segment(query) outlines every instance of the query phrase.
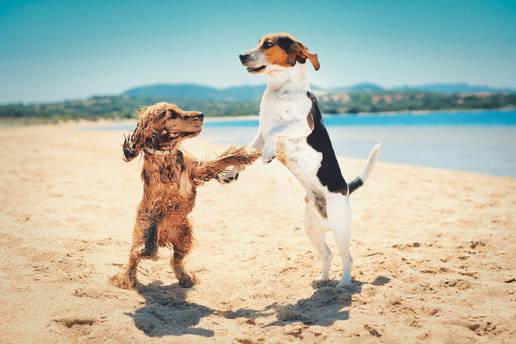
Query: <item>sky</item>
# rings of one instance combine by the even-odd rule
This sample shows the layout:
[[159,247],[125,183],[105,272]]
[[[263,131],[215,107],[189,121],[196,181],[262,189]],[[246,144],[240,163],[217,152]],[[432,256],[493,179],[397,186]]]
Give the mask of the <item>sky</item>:
[[194,83],[220,87],[264,83],[265,77],[249,75],[238,61],[238,54],[254,46],[263,34],[286,31],[295,35],[319,55],[322,69],[310,73],[311,82],[322,87],[342,86],[362,82],[373,82],[387,87],[433,83],[463,82],[500,87],[516,87],[516,1],[488,0],[423,0],[288,1],[276,0],[204,1],[158,0],[140,1],[82,1],[22,1],[0,0],[0,103],[15,102],[39,102],[83,98],[93,95],[116,94],[132,87],[157,83]]

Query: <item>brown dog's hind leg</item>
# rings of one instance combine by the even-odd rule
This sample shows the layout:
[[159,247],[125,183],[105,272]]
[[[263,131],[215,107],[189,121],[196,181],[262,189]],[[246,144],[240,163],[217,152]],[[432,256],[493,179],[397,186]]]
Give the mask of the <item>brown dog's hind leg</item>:
[[185,288],[191,288],[195,283],[194,277],[187,273],[184,269],[183,259],[187,256],[191,249],[192,243],[192,232],[191,225],[188,221],[177,228],[178,232],[176,237],[172,244],[173,244],[174,253],[171,259],[171,265],[174,272],[178,280],[180,285]]
[[136,276],[138,265],[141,259],[150,258],[155,257],[157,250],[157,227],[155,223],[151,221],[141,219],[137,219],[133,232],[133,240],[129,256],[129,261],[124,272],[122,272],[114,276],[110,279],[112,284],[120,288],[129,289],[134,287],[137,281]]
[[141,253],[139,249],[135,250],[131,250],[129,257],[129,261],[127,265],[126,270],[110,278],[110,280],[113,285],[120,288],[126,289],[130,289],[134,287],[136,283],[136,274],[138,265],[141,259]]

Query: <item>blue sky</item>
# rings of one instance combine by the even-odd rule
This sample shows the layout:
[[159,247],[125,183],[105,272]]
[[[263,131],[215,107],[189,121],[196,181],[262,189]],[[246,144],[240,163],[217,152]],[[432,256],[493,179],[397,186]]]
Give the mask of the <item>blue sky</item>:
[[156,83],[191,82],[221,87],[265,82],[264,78],[248,75],[238,62],[237,54],[255,45],[259,37],[269,32],[286,31],[293,33],[320,56],[321,71],[311,73],[311,82],[323,86],[336,86],[368,81],[390,86],[443,82],[464,82],[516,88],[516,1],[412,0],[296,1],[127,1],[20,1],[0,0],[0,102],[23,101],[41,101],[82,98],[95,94],[113,94],[135,86]]

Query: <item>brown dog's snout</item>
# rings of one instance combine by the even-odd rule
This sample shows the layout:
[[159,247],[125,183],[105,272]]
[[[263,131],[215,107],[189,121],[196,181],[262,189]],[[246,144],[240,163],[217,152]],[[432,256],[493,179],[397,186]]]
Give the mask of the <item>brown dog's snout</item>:
[[250,54],[240,54],[239,56],[241,63],[245,63],[249,61],[250,57]]
[[202,125],[204,121],[204,113],[200,112],[191,116],[190,118],[193,124]]

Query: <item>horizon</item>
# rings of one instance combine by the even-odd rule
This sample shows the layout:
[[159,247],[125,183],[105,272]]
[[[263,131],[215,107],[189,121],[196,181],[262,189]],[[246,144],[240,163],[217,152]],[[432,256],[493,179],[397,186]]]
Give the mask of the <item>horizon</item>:
[[[89,99],[95,97],[112,97],[121,96],[130,91],[141,88],[160,86],[186,86],[203,87],[223,91],[232,88],[257,87],[258,86],[266,87],[266,82],[251,84],[252,83],[226,86],[217,86],[192,82],[179,82],[177,83],[157,83],[138,85],[128,88],[116,93],[92,94],[80,97],[73,98],[49,100],[35,101],[0,101],[0,106],[16,104],[44,104],[59,103],[69,101],[79,101]],[[422,88],[434,86],[460,86],[486,88],[492,88],[496,91],[508,90],[511,92],[516,91],[516,89],[511,87],[498,87],[487,85],[472,84],[461,82],[439,83],[435,83],[408,85],[396,85],[389,87],[376,83],[364,81],[348,85],[339,85],[330,87],[326,87],[310,83],[310,87],[315,87],[323,91],[336,89],[347,88],[358,86],[367,85],[380,87],[384,91],[406,92],[407,91],[417,91]],[[347,93],[350,91],[340,91],[339,92]],[[484,91],[472,92],[475,93]],[[405,88],[410,90],[403,90]],[[452,94],[456,92],[449,92]]]
[[240,65],[237,54],[252,47],[263,34],[281,31],[291,32],[318,54],[321,61],[321,71],[310,70],[311,83],[325,89],[372,82],[385,88],[422,86],[428,84],[465,84],[516,89],[516,3],[511,1],[459,1],[451,3],[442,0],[429,3],[415,1],[375,2],[345,2],[327,1],[320,3],[297,1],[293,10],[291,3],[283,1],[252,3],[231,2],[215,3],[204,1],[171,3],[159,1],[145,4],[133,1],[121,4],[114,2],[104,3],[97,1],[68,3],[64,1],[7,1],[0,4],[0,69],[0,103],[35,103],[87,98],[96,95],[117,95],[131,88],[157,84],[193,84],[218,88],[265,84],[266,78],[249,75]]

